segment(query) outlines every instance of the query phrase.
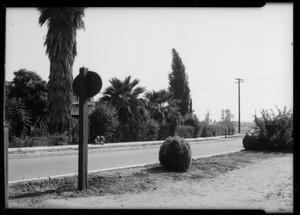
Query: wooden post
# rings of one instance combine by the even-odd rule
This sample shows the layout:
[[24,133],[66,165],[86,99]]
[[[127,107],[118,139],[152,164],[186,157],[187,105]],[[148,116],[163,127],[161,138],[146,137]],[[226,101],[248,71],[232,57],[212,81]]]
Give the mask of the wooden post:
[[[4,139],[3,146],[3,162],[3,167],[2,165],[4,171],[2,172],[4,173],[3,176],[4,187],[1,189],[3,189],[3,193],[1,196],[3,197],[4,203],[4,208],[8,208],[8,146],[9,142],[8,137],[9,136],[8,134],[9,130],[7,125],[6,127],[4,124],[3,129],[3,134],[4,132],[3,141]],[[1,209],[3,209],[2,207]],[[2,185],[1,186],[2,188]]]
[[[84,88],[84,83],[85,82],[81,81],[81,94],[79,97],[79,144],[78,175],[78,189],[81,190],[85,191],[87,188],[87,169],[88,143],[88,106],[87,102],[88,98],[85,97]],[[80,72],[81,80],[83,80],[85,75],[87,74],[88,70],[87,68],[82,67],[81,69],[80,67]]]

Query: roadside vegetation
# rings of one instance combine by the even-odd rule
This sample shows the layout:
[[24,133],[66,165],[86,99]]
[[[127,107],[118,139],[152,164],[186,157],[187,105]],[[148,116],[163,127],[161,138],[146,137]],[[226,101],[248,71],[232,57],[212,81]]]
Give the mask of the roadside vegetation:
[[[36,8],[40,14],[38,22],[41,26],[47,25],[48,29],[44,44],[50,63],[50,70],[48,83],[35,72],[22,69],[14,72],[15,78],[11,81],[5,83],[6,96],[5,101],[5,122],[9,129],[9,147],[20,147],[43,146],[78,144],[78,119],[72,117],[72,104],[74,97],[72,89],[73,73],[73,65],[77,54],[76,31],[85,27],[83,19],[85,15],[85,8],[81,7],[55,8],[47,7]],[[179,136],[185,138],[207,137],[228,134],[234,134],[235,124],[229,109],[221,110],[221,121],[210,121],[209,113],[205,116],[205,120],[201,121],[194,113],[188,78],[183,62],[178,52],[174,48],[170,51],[172,55],[171,70],[168,77],[170,83],[165,89],[149,91],[139,84],[140,81],[129,76],[123,80],[113,77],[109,80],[110,84],[103,92],[103,96],[98,100],[89,116],[89,142],[94,143],[95,138],[99,136],[107,142],[114,142],[163,140],[170,136]]]
[[[209,110],[203,121],[199,120],[192,107],[192,101],[188,84],[188,77],[181,59],[175,49],[172,49],[173,60],[172,61],[172,71],[169,75],[169,85],[168,89],[154,90],[150,91],[139,85],[140,81],[129,76],[122,80],[115,77],[110,79],[110,86],[103,90],[103,96],[96,101],[92,110],[89,114],[89,143],[94,143],[96,136],[103,136],[107,143],[112,143],[134,141],[145,141],[164,140],[168,137],[172,137],[176,136],[184,138],[192,138],[218,136],[227,134],[231,135],[235,133],[236,123],[232,120],[234,118],[229,109],[221,110],[221,121],[211,120]],[[78,119],[73,118],[61,124],[64,125],[69,124],[65,130],[52,130],[56,127],[51,120],[50,113],[50,109],[55,107],[49,105],[49,89],[51,86],[36,73],[25,69],[21,69],[18,71],[14,72],[15,78],[10,82],[6,82],[6,96],[5,109],[6,123],[9,127],[9,147],[23,147],[63,145],[78,144],[79,136]]]
[[191,149],[189,144],[185,139],[178,137],[168,137],[163,143],[160,148],[159,153],[159,160],[162,165],[166,168],[170,170],[179,171],[187,171],[189,168],[192,160],[191,155],[192,154]]
[[287,111],[286,106],[282,111],[276,106],[277,112],[276,114],[273,110],[267,111],[269,110],[261,110],[261,117],[254,116],[255,127],[252,131],[247,133],[243,140],[243,145],[246,150],[272,151],[293,152],[293,114],[291,109]]

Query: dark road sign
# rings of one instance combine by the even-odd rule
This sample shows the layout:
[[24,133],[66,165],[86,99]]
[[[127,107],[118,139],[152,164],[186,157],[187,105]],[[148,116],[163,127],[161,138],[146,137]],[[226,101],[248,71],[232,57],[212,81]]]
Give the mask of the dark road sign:
[[100,76],[96,73],[88,70],[88,68],[82,67],[78,75],[73,82],[73,91],[79,98],[79,136],[78,159],[78,189],[85,191],[87,188],[87,183],[88,161],[88,107],[87,98],[94,96],[99,93],[102,87],[102,81]]
[[88,98],[95,96],[98,92],[99,93],[102,87],[102,80],[100,76],[96,73],[91,71],[88,71],[86,75],[84,76],[83,81],[83,85],[81,89],[81,85],[82,77],[80,74],[74,79],[73,84],[73,91],[79,98],[82,94],[83,97]]

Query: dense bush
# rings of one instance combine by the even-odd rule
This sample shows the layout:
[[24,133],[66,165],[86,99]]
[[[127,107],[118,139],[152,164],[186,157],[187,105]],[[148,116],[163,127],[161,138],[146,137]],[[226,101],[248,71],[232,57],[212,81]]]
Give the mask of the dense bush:
[[207,137],[218,136],[225,135],[225,130],[227,133],[227,127],[219,123],[210,124],[202,123],[201,132],[201,137]]
[[[255,116],[254,121],[256,125],[256,133],[258,134],[253,134],[252,141],[256,140],[257,144],[253,144],[256,145],[255,150],[278,151],[287,151],[291,152],[293,148],[293,115],[291,110],[287,111],[285,106],[283,111],[282,111],[276,107],[278,112],[276,115],[272,109],[270,114],[266,109],[261,112],[262,116],[259,118]],[[245,139],[244,137],[246,145],[245,149],[247,149],[247,141],[250,142],[250,138],[245,136]],[[253,150],[255,149],[250,148]]]
[[20,137],[27,135],[30,131],[31,121],[32,118],[30,114],[26,109],[26,108],[25,104],[21,98],[13,98],[10,100],[6,99],[5,108],[6,120],[9,126],[9,139],[11,140],[13,136]]
[[32,130],[30,136],[33,137],[38,137],[45,136],[49,135],[47,122],[47,118],[42,119],[44,120],[40,120],[40,122],[36,124],[35,125]]
[[221,121],[217,124],[222,127],[217,128],[218,130],[220,130],[218,131],[224,134],[225,130],[228,135],[233,135],[235,131],[234,124],[234,122],[230,121]]
[[177,126],[175,135],[183,138],[190,138],[194,137],[194,129],[195,131],[194,127],[190,126]]
[[158,139],[161,140],[163,140],[170,136],[174,136],[175,135],[176,127],[178,126],[170,124],[162,123],[161,125],[160,123],[159,131],[159,135]]
[[168,169],[178,171],[186,171],[189,169],[191,162],[191,149],[189,144],[185,139],[178,137],[168,137],[163,143],[160,148],[159,153],[159,160],[162,165]]
[[67,135],[63,134],[54,134],[54,135],[35,137],[29,137],[27,136],[23,138],[19,138],[14,136],[10,142],[9,140],[9,148],[26,147],[32,147],[47,146],[51,146],[66,145],[71,144],[70,139]]
[[117,111],[110,104],[103,102],[96,102],[94,109],[89,116],[89,142],[94,142],[94,140],[98,135],[100,136],[104,136],[107,142],[116,142],[118,141],[116,132],[119,124],[118,119]]
[[227,126],[221,123],[216,123],[218,124],[214,124],[210,127],[212,127],[212,136],[218,136],[225,135],[225,131],[228,135],[228,131],[229,131]]
[[137,133],[137,141],[153,141],[158,139],[159,129],[159,124],[155,121],[153,119],[149,119],[151,120],[145,121],[140,125],[140,126]]
[[243,139],[243,147],[247,150],[257,150],[258,148],[258,134],[246,133],[245,137]]
[[68,135],[70,138],[70,144],[74,144],[75,145],[79,143],[79,119],[72,118],[71,124],[71,128],[69,132],[68,131]]
[[183,125],[188,126],[192,126],[194,129],[192,137],[196,138],[197,137],[200,135],[201,125],[200,121],[199,120],[195,114],[186,114],[183,118]]
[[14,79],[10,82],[6,82],[7,94],[7,100],[17,99],[21,99],[24,104],[24,110],[31,116],[31,120],[33,127],[37,124],[47,116],[47,110],[48,106],[47,97],[47,82],[43,80],[37,73],[32,71],[28,71],[24,68],[14,72]]

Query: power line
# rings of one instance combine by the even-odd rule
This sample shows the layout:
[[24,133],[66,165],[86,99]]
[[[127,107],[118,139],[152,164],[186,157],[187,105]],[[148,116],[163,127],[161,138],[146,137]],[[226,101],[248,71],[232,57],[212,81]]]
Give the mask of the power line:
[[248,78],[243,80],[269,80],[284,79],[291,79],[294,77],[282,77],[278,78]]

